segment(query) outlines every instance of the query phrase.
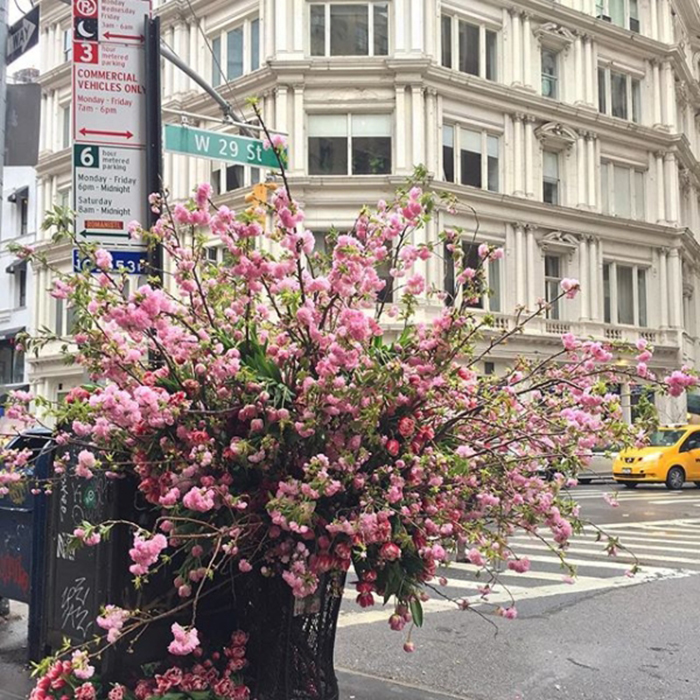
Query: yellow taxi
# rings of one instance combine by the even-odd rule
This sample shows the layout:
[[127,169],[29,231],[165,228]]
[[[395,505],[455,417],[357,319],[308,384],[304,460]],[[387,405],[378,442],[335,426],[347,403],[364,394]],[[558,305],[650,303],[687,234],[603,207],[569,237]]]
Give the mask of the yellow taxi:
[[681,489],[686,481],[692,481],[700,488],[700,425],[662,427],[650,435],[648,446],[637,449],[627,449],[620,452],[613,464],[613,478],[627,487],[634,488],[640,483],[664,483],[668,489],[674,490]]

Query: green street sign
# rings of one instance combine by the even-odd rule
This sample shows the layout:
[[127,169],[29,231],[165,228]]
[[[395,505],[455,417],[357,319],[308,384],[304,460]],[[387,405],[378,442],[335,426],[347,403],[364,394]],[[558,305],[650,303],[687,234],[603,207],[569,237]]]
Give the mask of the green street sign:
[[164,147],[166,151],[196,156],[213,160],[232,162],[259,167],[278,168],[279,164],[276,156],[272,149],[263,149],[263,141],[261,140],[204,130],[183,125],[168,124],[164,126]]

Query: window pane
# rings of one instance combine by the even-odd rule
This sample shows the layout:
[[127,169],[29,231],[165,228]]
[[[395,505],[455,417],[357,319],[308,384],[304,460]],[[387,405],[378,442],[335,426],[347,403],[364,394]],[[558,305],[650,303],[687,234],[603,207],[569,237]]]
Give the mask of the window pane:
[[338,5],[332,4],[330,8],[330,21],[331,25],[330,42],[330,53],[334,56],[341,55],[349,56],[368,55],[368,5],[350,4]]
[[646,285],[646,271],[642,269],[637,269],[637,275],[639,314],[638,325],[645,327],[647,326],[647,308]]
[[558,154],[550,151],[543,151],[543,168],[545,177],[558,179],[559,173],[558,162],[559,164]]
[[363,136],[361,137],[353,136],[352,141],[352,170],[353,174],[386,174],[391,172],[391,137],[371,137]]
[[497,78],[497,34],[492,31],[486,30],[485,34],[486,44],[486,71],[485,75],[486,79],[495,81]]
[[258,69],[260,65],[259,52],[259,30],[260,24],[258,19],[256,19],[251,22],[251,70],[253,71]]
[[241,76],[243,73],[243,28],[239,27],[232,30],[227,33],[227,70],[226,74],[229,81]]
[[217,37],[212,40],[212,85],[215,87],[221,84],[221,37]]
[[639,33],[640,31],[639,11],[638,6],[638,0],[629,0],[629,29],[634,32]]
[[487,184],[488,190],[495,192],[499,190],[499,140],[497,137],[489,136],[487,138],[487,172],[488,182]]
[[443,288],[446,293],[445,304],[448,306],[452,306],[454,302],[455,292],[455,281],[454,256],[447,243],[445,243],[443,250]]
[[[478,269],[481,263],[478,253],[478,245],[474,243],[463,243],[463,264],[464,268]],[[483,296],[478,296],[480,297],[470,299],[465,302],[467,306],[475,308],[483,308],[484,304]],[[472,294],[474,290],[473,283],[468,283],[464,285],[465,292],[468,289]]]
[[604,297],[604,321],[607,323],[611,323],[611,306],[610,283],[610,264],[605,263],[603,267]]
[[63,121],[62,128],[63,126],[62,141],[62,148],[66,148],[69,147],[71,138],[71,112],[70,107],[63,108]]
[[452,68],[452,18],[446,15],[442,15],[441,22],[441,56],[442,66]]
[[641,86],[639,80],[631,80],[632,104],[632,121],[639,123],[641,120]]
[[226,190],[231,191],[244,186],[244,167],[241,165],[231,165],[226,167]]
[[612,22],[613,23],[619,26],[624,26],[625,24],[624,19],[625,15],[624,8],[624,0],[609,0],[608,7],[609,5],[609,11]]
[[473,75],[479,75],[479,56],[480,52],[479,39],[479,27],[460,21],[459,24],[459,70]]
[[461,145],[460,161],[461,171],[461,183],[477,187],[482,187],[481,160],[481,133],[465,129],[460,129]]
[[465,129],[461,129],[461,145],[462,149],[481,154],[481,132]]
[[308,118],[308,128],[310,136],[316,136],[333,137],[340,136],[347,137],[347,131],[348,121],[346,115],[310,115]]
[[542,65],[542,96],[557,99],[557,56],[554,52],[547,50],[543,50],[541,55]]
[[391,137],[391,115],[352,115],[352,128],[351,132],[352,136],[382,136]]
[[644,173],[638,171],[634,171],[635,189],[635,218],[641,220],[645,220],[645,208],[644,177]]
[[449,182],[454,182],[454,127],[449,125],[443,125],[443,171],[444,179]]
[[598,90],[599,112],[603,113],[607,113],[606,90],[606,74],[605,70],[598,68]]
[[625,75],[610,71],[611,102],[611,115],[617,117],[627,119],[627,104],[626,83],[627,79]]
[[487,270],[489,283],[489,287],[491,292],[489,299],[489,307],[490,311],[497,312],[501,310],[501,292],[500,288],[501,282],[501,273],[500,266],[501,260],[493,260],[489,262]]
[[63,299],[56,299],[55,308],[55,332],[57,336],[62,336],[64,332],[64,306]]
[[310,5],[310,50],[312,56],[321,56],[325,55],[325,5]]
[[221,170],[216,170],[212,171],[210,181],[212,188],[213,195],[220,195],[222,191],[221,188]]
[[373,7],[374,32],[373,41],[374,56],[388,55],[388,4],[375,4]]
[[633,325],[634,321],[633,275],[633,268],[625,266],[618,265],[616,269],[617,277],[617,301],[618,323]]
[[547,255],[545,258],[545,276],[548,277],[560,278],[560,259],[558,256]]
[[319,137],[309,136],[308,142],[309,156],[309,174],[336,175],[348,175],[348,151],[347,137]]
[[614,214],[621,217],[630,218],[631,214],[630,172],[628,168],[613,166],[614,182]]

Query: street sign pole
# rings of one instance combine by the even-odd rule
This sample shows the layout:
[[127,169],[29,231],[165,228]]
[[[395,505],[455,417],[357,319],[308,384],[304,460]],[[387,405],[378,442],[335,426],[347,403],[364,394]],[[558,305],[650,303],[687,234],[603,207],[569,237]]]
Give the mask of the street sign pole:
[[[147,198],[152,193],[161,193],[162,187],[161,85],[160,78],[160,18],[149,19],[148,15],[145,19],[145,61],[146,83],[146,206],[148,220],[143,222],[144,226],[154,225],[158,216],[152,210]],[[161,286],[163,282],[163,259],[162,246],[158,243],[148,250],[148,274],[159,280]]]

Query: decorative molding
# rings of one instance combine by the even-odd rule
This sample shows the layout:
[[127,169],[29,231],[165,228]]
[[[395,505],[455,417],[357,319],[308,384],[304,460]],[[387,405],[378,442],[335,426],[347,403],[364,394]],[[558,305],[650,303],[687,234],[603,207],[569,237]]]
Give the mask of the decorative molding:
[[580,240],[573,234],[558,230],[548,232],[538,243],[541,249],[546,252],[551,250],[553,252],[567,255],[571,257],[578,251]]
[[575,144],[580,135],[572,128],[557,122],[550,122],[540,126],[535,130],[535,134],[538,140],[545,146],[559,150],[568,150]]
[[533,32],[540,45],[544,44],[560,50],[566,50],[572,45],[576,38],[573,32],[567,28],[554,22],[548,22],[537,27]]

